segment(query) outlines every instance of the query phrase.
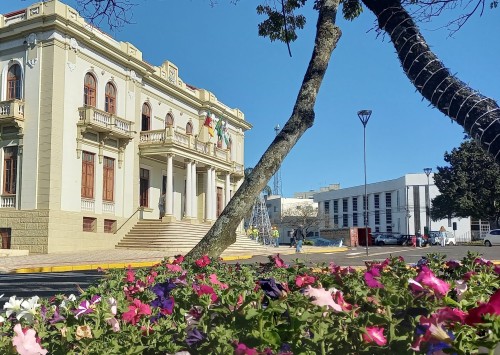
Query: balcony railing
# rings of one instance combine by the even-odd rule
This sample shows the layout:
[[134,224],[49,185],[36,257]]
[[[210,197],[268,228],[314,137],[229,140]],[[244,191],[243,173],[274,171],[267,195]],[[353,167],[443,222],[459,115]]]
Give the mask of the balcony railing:
[[79,125],[89,126],[92,130],[103,133],[108,133],[113,136],[120,139],[132,139],[134,132],[133,130],[134,126],[133,122],[124,119],[104,111],[102,111],[90,106],[87,106],[79,108]]
[[[183,147],[191,150],[196,155],[211,156],[226,163],[231,163],[234,173],[243,174],[243,166],[235,163],[231,161],[230,151],[227,149],[218,148],[212,143],[198,141],[193,135],[188,135],[184,133],[176,131],[171,127],[165,129],[159,130],[144,131],[140,132],[140,140],[139,145],[140,149],[145,150],[149,148],[154,148],[154,152],[158,152],[158,147]],[[238,169],[237,171],[233,169]]]
[[107,213],[114,214],[115,212],[115,203],[113,202],[107,201],[103,201],[102,208],[103,213]]
[[12,123],[16,124],[20,128],[24,128],[24,101],[16,99],[14,100],[4,101],[0,102],[0,124],[5,123]]
[[14,195],[9,195],[7,196],[0,196],[0,208],[15,208],[16,206],[16,196]]
[[94,212],[95,210],[95,200],[91,199],[83,198],[81,200],[81,210],[84,211],[89,211]]

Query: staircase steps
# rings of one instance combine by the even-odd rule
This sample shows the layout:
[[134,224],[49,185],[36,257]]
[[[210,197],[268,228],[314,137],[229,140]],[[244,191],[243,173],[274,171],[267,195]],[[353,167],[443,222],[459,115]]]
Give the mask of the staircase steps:
[[[190,251],[203,237],[211,227],[210,225],[200,224],[193,224],[180,221],[172,222],[163,222],[160,220],[140,220],[120,242],[116,246],[117,249],[154,250],[163,250],[167,252],[174,253],[184,254]],[[260,252],[264,253],[268,249],[242,234],[237,236],[237,241],[224,251],[223,255],[227,255],[233,253],[248,253],[257,254]]]

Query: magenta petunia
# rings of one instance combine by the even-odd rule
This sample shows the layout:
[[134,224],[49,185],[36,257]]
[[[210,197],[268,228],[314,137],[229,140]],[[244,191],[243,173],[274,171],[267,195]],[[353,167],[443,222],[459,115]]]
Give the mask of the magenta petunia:
[[380,277],[380,269],[378,268],[371,268],[371,269],[364,273],[364,278],[367,285],[371,288],[384,288],[383,284],[375,277]]
[[295,282],[295,284],[299,287],[304,287],[308,285],[312,285],[316,281],[315,277],[308,275],[296,275]]
[[363,333],[363,338],[364,342],[369,343],[375,343],[380,346],[384,346],[387,344],[387,340],[383,333],[384,333],[384,327],[373,326],[371,327],[366,327],[366,333]]
[[217,285],[223,290],[228,288],[230,287],[226,284],[219,281],[216,274],[211,274],[209,277],[210,282],[213,284]]
[[129,311],[125,312],[122,316],[123,320],[130,323],[134,325],[139,322],[142,316],[151,314],[151,309],[149,305],[143,303],[138,299],[134,299],[131,305],[129,305]]
[[258,353],[256,349],[247,347],[246,345],[242,343],[238,343],[236,346],[235,350],[234,355],[257,355]]
[[199,267],[204,267],[209,265],[211,261],[209,257],[207,255],[203,255],[202,257],[195,261],[196,265]]
[[442,296],[446,295],[450,289],[450,285],[446,282],[436,277],[434,273],[426,266],[423,266],[420,272],[414,280],[419,283],[425,287],[433,291],[435,295]]
[[486,303],[482,303],[478,306],[469,310],[466,318],[465,319],[465,324],[472,325],[478,323],[483,323],[483,316],[487,314],[494,315],[500,315],[500,288],[491,296],[490,300]]
[[280,256],[278,253],[276,256],[274,256],[270,257],[274,260],[276,268],[286,268],[287,266],[284,261]]

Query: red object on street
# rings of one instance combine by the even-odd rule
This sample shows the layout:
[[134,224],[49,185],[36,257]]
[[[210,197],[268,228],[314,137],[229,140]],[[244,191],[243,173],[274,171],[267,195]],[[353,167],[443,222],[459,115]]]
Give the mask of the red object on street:
[[416,236],[412,236],[411,238],[412,246],[415,247],[416,247]]

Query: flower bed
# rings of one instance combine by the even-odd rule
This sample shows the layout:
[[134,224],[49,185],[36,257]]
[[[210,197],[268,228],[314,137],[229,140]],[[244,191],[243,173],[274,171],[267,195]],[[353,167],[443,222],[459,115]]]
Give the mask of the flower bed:
[[472,253],[461,261],[445,261],[443,256],[431,253],[425,262],[415,267],[408,267],[402,258],[392,258],[380,263],[369,263],[364,271],[340,267],[334,264],[319,266],[313,269],[299,262],[289,268],[278,255],[270,258],[269,263],[256,265],[230,265],[205,257],[191,262],[179,256],[148,269],[108,271],[98,284],[91,286],[78,297],[61,295],[49,300],[40,300],[37,296],[24,301],[12,296],[0,314],[0,354],[296,354],[411,354],[415,353],[442,354],[446,353],[467,354],[482,352],[493,354],[500,340],[500,268]]

